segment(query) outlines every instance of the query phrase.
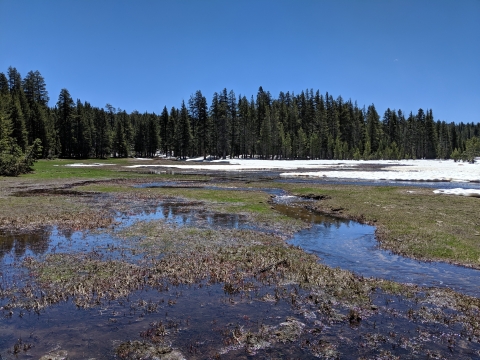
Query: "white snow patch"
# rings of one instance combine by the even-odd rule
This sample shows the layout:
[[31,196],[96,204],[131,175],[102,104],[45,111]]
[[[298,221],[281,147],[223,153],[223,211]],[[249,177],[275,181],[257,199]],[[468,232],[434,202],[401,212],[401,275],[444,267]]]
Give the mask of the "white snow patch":
[[115,165],[113,164],[92,163],[87,163],[89,164],[81,163],[75,163],[71,164],[67,164],[63,166],[72,167],[97,167],[104,166]]
[[475,189],[474,189],[454,188],[456,189],[439,189],[432,191],[436,194],[455,195],[464,196],[475,197],[479,197],[480,199],[480,190],[476,189]]
[[279,174],[286,177],[293,176],[326,177],[335,178],[373,180],[408,181],[430,181],[437,182],[441,181],[450,182],[476,182],[480,181],[480,165],[476,164],[458,163],[451,161],[421,160],[403,160],[398,162],[376,161],[363,162],[370,163],[390,165],[396,164],[392,166],[386,166],[380,169],[372,171],[361,170],[361,169],[349,171],[333,171],[329,170],[325,171],[308,172],[298,173],[290,172]]
[[[218,159],[214,160],[208,161],[209,165],[203,164],[185,164],[151,165],[132,165],[127,167],[157,166],[162,167],[170,167],[182,169],[202,170],[244,171],[273,170],[315,169],[324,168],[350,167],[359,163],[351,161],[351,165],[345,161],[315,160],[270,160],[248,159]],[[199,158],[189,160],[193,162]]]
[[[190,161],[197,162],[205,162],[203,161],[211,162],[214,158],[213,156],[209,155],[207,155],[204,159],[204,156],[200,156],[195,158],[189,158],[185,161],[190,162]],[[225,161],[227,160],[222,160]]]
[[[159,165],[133,165],[127,167],[157,166],[183,169],[198,170],[243,171],[276,170],[286,170],[279,175],[286,177],[319,177],[353,179],[403,181],[427,181],[476,182],[480,181],[480,164],[459,163],[452,160],[443,161],[435,160],[403,160],[399,161],[387,160],[358,161],[350,160],[271,160],[249,159],[221,159],[209,161],[208,165],[199,163]],[[362,169],[361,165],[380,165],[380,167],[371,171]],[[312,170],[307,172],[295,172],[291,170]]]

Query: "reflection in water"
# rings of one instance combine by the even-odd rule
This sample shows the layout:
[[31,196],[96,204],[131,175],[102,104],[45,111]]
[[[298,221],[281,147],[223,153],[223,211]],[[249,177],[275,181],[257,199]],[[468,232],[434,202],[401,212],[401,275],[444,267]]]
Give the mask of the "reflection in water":
[[7,254],[13,251],[13,255],[18,258],[21,257],[29,250],[35,255],[39,255],[45,253],[49,246],[51,232],[50,228],[46,227],[33,232],[23,233],[6,233],[0,234],[0,258],[3,258]]
[[462,293],[476,297],[480,297],[480,289],[478,278],[480,274],[479,270],[438,262],[424,262],[393,254],[388,251],[380,249],[374,235],[375,227],[361,224],[352,221],[314,214],[305,208],[282,205],[277,205],[275,209],[287,215],[296,217],[312,223],[312,227],[295,234],[289,242],[319,256],[322,263],[332,267],[338,267],[349,270],[366,277],[373,277],[386,279],[404,283],[410,283],[422,286],[429,286],[446,287]]
[[[312,227],[296,234],[290,242],[318,255],[324,264],[352,271],[362,276],[383,278],[405,283],[413,283],[417,285],[447,287],[459,292],[478,297],[480,293],[478,278],[480,271],[473,269],[436,262],[423,262],[396,255],[379,248],[374,235],[375,227],[360,224],[356,222],[315,213],[304,208],[305,201],[296,203],[297,198],[283,195],[282,191],[271,190],[271,194],[275,195],[275,209],[285,215],[311,223]],[[4,264],[11,264],[27,256],[38,256],[58,251],[63,252],[90,251],[96,246],[104,246],[118,242],[115,238],[107,234],[97,235],[79,232],[71,229],[59,229],[46,227],[37,231],[22,234],[16,233],[5,233],[0,236],[0,271]],[[220,228],[255,229],[244,216],[236,214],[218,214],[205,211],[197,204],[178,202],[169,202],[159,205],[131,208],[128,213],[120,214],[116,219],[120,224],[117,229],[124,228],[140,221],[162,220],[181,226],[193,225],[204,228]]]
[[139,188],[176,188],[199,189],[213,190],[236,191],[262,191],[275,196],[283,196],[287,194],[285,190],[277,188],[265,188],[243,187],[225,187],[210,185],[206,185],[202,186],[198,185],[198,184],[194,186],[187,184],[176,182],[154,182],[152,183],[147,183],[133,186]]
[[[272,188],[267,189],[247,188],[225,188],[213,186],[207,186],[204,188],[214,190],[265,191],[274,197],[275,209],[286,215],[312,224],[312,228],[296,233],[291,243],[319,256],[322,262],[330,266],[349,270],[366,277],[376,277],[406,283],[411,283],[423,286],[430,286],[447,287],[467,295],[480,296],[480,287],[478,283],[479,270],[438,262],[424,262],[393,254],[391,252],[380,249],[374,235],[376,228],[356,222],[315,213],[301,206],[309,201],[300,201],[295,197],[286,195],[284,190]],[[142,187],[163,187],[164,183],[141,184]],[[190,212],[191,218],[198,216],[198,212]],[[231,226],[237,227],[235,220],[231,219]],[[184,220],[182,224],[187,224],[189,220]],[[182,186],[180,183],[173,186]]]
[[235,214],[226,214],[214,213],[204,210],[196,204],[177,202],[167,202],[162,204],[148,207],[139,207],[131,210],[127,213],[122,213],[116,220],[121,222],[121,227],[128,227],[139,221],[148,221],[161,220],[181,226],[194,226],[202,228],[208,227],[215,228],[242,229],[256,229],[256,227],[247,221],[246,216]]

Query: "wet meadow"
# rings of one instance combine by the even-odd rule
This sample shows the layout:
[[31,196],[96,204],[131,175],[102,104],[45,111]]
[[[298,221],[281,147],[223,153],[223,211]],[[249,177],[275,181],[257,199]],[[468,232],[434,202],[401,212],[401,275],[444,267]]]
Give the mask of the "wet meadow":
[[[0,357],[7,359],[228,359],[238,358],[403,359],[414,358],[449,359],[480,358],[480,288],[476,278],[479,270],[478,219],[471,213],[479,198],[441,198],[420,187],[407,188],[280,182],[273,175],[251,176],[225,176],[217,172],[163,172],[122,168],[128,160],[111,160],[112,166],[71,169],[62,160],[38,163],[35,173],[15,179],[0,179]],[[441,240],[430,243],[433,237]]]

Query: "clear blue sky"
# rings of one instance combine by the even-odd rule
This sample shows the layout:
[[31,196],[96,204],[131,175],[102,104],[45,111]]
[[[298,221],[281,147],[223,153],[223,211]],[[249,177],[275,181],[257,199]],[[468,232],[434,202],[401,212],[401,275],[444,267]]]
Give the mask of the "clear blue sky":
[[165,107],[178,106],[199,89],[210,103],[213,93],[224,88],[249,97],[261,86],[275,97],[282,91],[300,92],[308,88],[355,101],[361,106],[374,103],[381,116],[387,107],[415,112],[420,108],[432,108],[435,119],[459,122],[480,122],[480,0],[356,0],[322,1],[204,0],[137,1],[103,0],[0,0],[0,71],[6,73],[9,66],[16,67],[24,77],[29,70],[39,70],[46,80],[52,106],[56,103],[61,88],[67,88],[72,96],[100,107],[108,103],[129,111],[146,111],[159,113]]

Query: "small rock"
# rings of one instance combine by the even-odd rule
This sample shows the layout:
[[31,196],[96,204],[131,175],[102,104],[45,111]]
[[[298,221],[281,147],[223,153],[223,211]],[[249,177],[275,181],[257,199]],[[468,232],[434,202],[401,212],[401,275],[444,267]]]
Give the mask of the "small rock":
[[67,351],[63,350],[55,350],[57,351],[53,351],[41,357],[40,360],[63,360],[67,359],[68,354]]

